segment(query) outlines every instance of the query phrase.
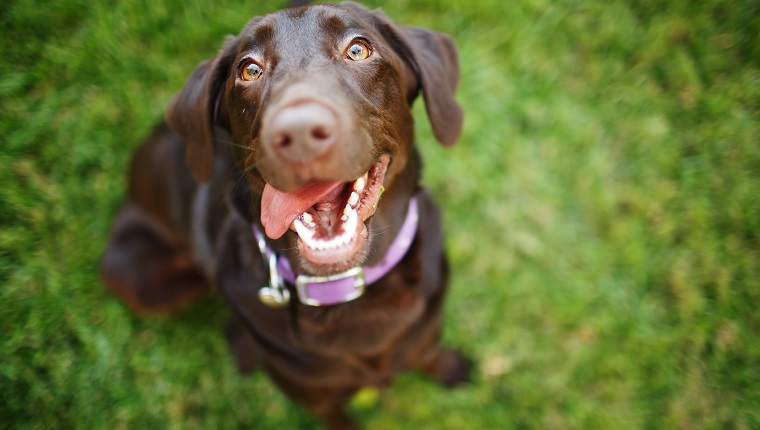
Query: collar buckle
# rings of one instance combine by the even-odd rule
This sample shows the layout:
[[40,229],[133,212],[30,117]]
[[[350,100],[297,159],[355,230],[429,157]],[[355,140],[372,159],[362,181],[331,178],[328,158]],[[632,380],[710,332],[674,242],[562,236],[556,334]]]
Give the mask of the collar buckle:
[[314,306],[321,306],[332,305],[347,302],[355,299],[361,296],[364,292],[366,285],[364,270],[361,265],[342,272],[327,276],[316,276],[300,275],[296,277],[295,284],[298,295],[301,302],[307,305]]
[[267,306],[273,308],[282,308],[288,305],[290,301],[290,293],[284,284],[284,280],[277,268],[277,256],[273,253],[268,253],[266,247],[266,241],[262,238],[258,238],[257,243],[263,257],[268,264],[270,278],[270,282],[268,286],[264,286],[258,290],[259,299]]

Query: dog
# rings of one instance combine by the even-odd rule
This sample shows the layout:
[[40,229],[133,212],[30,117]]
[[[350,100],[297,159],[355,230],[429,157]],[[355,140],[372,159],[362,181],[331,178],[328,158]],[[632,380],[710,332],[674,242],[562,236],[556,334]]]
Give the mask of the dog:
[[386,387],[399,372],[419,369],[449,387],[469,382],[470,362],[456,350],[439,346],[442,307],[448,280],[438,208],[419,183],[421,160],[414,143],[411,104],[421,93],[435,137],[443,145],[455,144],[461,132],[463,112],[453,96],[459,80],[458,55],[453,41],[442,33],[395,24],[381,12],[350,2],[292,8],[252,19],[237,36],[229,36],[216,57],[200,63],[167,107],[165,119],[138,149],[131,164],[126,200],[116,219],[101,263],[105,285],[138,312],[171,312],[211,292],[213,284],[233,308],[234,320],[227,335],[239,369],[246,373],[260,366],[292,400],[304,406],[333,430],[357,427],[344,408],[347,400],[363,386]]

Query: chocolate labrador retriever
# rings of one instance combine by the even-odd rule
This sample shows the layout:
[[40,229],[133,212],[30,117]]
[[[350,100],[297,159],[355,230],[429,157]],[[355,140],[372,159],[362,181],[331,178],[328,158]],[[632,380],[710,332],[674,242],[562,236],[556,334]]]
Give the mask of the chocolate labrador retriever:
[[397,373],[418,368],[450,387],[468,380],[469,364],[457,351],[439,347],[442,305],[448,277],[437,207],[419,185],[421,160],[413,144],[413,121],[409,105],[422,93],[435,136],[443,145],[451,145],[459,138],[463,113],[453,97],[458,80],[458,58],[452,39],[437,32],[397,25],[379,11],[370,11],[352,2],[295,8],[252,19],[235,38],[230,36],[217,56],[200,64],[169,104],[165,124],[160,125],[137,152],[131,167],[126,201],[117,218],[101,265],[106,285],[139,312],[171,311],[207,293],[214,284],[232,307],[236,318],[227,336],[242,372],[262,366],[286,394],[322,419],[331,428],[354,428],[343,404],[362,386],[386,386]]

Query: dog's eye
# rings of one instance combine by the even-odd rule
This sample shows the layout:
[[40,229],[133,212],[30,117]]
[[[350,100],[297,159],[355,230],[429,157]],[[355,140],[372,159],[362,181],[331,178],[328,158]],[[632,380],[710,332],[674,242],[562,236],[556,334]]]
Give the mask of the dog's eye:
[[355,61],[363,60],[369,57],[371,53],[371,49],[369,45],[365,41],[359,40],[354,40],[347,49],[345,54],[348,59]]
[[263,73],[263,69],[260,65],[253,61],[249,61],[243,66],[241,73],[241,78],[246,81],[253,81],[259,79]]

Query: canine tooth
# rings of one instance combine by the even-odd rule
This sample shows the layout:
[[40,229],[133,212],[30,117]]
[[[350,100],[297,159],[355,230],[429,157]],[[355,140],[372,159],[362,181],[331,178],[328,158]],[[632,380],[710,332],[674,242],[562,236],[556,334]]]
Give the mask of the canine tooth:
[[366,183],[364,177],[360,177],[355,181],[353,189],[360,192],[364,189]]
[[313,218],[311,214],[307,212],[304,212],[302,216],[302,219],[305,224],[313,224]]
[[358,222],[358,213],[353,210],[347,215],[348,218],[344,224],[343,229],[350,236],[356,229]]
[[355,212],[354,211],[350,204],[347,204],[344,209],[343,214],[347,216],[350,216],[351,212]]
[[295,219],[293,222],[297,233],[303,241],[308,242],[312,239],[315,233],[314,231],[305,226],[301,220]]
[[352,192],[348,200],[348,204],[352,206],[353,208],[358,203],[359,199],[359,197],[357,193],[356,192]]

